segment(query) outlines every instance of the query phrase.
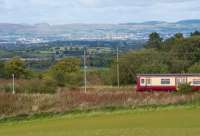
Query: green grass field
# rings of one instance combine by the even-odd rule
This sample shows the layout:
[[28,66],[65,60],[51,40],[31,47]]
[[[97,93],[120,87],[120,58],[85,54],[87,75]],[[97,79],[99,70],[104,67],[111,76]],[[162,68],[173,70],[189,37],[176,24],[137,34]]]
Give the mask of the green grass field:
[[167,109],[147,111],[133,111],[129,110],[125,111],[106,112],[86,113],[78,115],[67,115],[58,117],[58,116],[50,118],[34,119],[30,121],[12,122],[0,123],[0,136],[200,136],[200,109],[196,108],[173,108],[171,109]]

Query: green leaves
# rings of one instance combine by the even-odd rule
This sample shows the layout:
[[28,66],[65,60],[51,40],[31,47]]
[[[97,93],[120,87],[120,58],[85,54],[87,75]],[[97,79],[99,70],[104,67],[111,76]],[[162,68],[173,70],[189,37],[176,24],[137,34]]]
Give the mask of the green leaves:
[[[130,52],[120,56],[119,63],[120,69],[120,83],[125,85],[134,83],[136,79],[136,75],[140,73],[168,73],[169,69],[167,64],[166,63],[166,56],[154,49],[142,49],[144,50],[139,50]],[[116,63],[114,63],[111,68],[112,77],[113,81],[113,84],[116,84]]]
[[56,81],[57,85],[63,87],[61,86],[70,85],[75,85],[73,84],[79,85],[79,81],[78,80],[80,77],[80,60],[76,58],[67,58],[63,59],[59,61],[53,66],[52,67],[49,71],[49,73],[50,77],[54,79]]
[[24,61],[23,61],[19,58],[14,58],[10,60],[11,61],[6,62],[4,68],[5,75],[8,79],[9,78],[13,75],[11,74],[15,74],[15,77],[18,78],[26,78],[28,77],[30,72],[26,69]]
[[64,73],[62,74],[68,73],[72,73],[80,71],[80,60],[76,58],[66,58],[64,59],[63,59],[57,62],[52,68],[53,71],[59,71]]
[[191,73],[200,73],[200,63],[197,63],[193,65],[189,68],[188,72]]
[[149,35],[149,39],[145,47],[147,48],[151,48],[160,49],[161,47],[162,40],[163,40],[158,33],[154,32]]

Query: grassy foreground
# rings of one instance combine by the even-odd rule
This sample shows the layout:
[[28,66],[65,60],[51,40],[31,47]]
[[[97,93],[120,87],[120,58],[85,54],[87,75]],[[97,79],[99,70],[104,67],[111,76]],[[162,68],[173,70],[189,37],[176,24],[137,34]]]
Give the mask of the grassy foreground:
[[58,117],[47,118],[39,119],[34,119],[30,121],[12,122],[0,123],[0,136],[136,136],[173,136],[199,136],[200,132],[200,108],[188,108],[182,107],[180,108],[170,108],[158,110],[154,110],[146,111],[142,110],[134,111],[129,110],[109,112],[104,112],[86,113],[78,115],[66,115]]

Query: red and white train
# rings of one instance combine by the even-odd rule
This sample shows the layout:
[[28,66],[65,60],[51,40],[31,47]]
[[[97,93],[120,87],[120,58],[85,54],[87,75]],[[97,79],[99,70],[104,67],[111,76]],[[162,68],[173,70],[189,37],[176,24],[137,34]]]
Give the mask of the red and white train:
[[142,74],[137,76],[137,91],[176,91],[179,85],[184,83],[188,83],[192,86],[193,90],[200,90],[200,74]]

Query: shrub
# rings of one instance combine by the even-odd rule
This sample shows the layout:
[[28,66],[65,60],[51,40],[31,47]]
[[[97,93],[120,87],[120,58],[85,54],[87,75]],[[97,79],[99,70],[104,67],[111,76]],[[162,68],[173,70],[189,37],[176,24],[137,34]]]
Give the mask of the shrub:
[[65,74],[61,73],[63,72],[57,71],[59,72],[54,73],[53,78],[56,82],[57,85],[61,87],[64,87],[66,83],[66,78]]
[[52,80],[33,80],[27,83],[28,84],[22,85],[20,87],[20,91],[22,91],[24,93],[39,93],[43,94],[50,93],[55,93],[56,91],[56,85],[54,81]]
[[15,77],[18,78],[22,78],[22,77],[24,78],[28,76],[29,74],[27,71],[25,64],[26,63],[19,58],[14,58],[9,61],[5,63],[4,67],[4,71],[7,78],[11,77],[12,74],[15,74]]
[[[15,91],[18,93],[38,93],[42,94],[55,93],[56,91],[57,86],[55,82],[52,80],[29,80],[25,82],[17,83],[15,85]],[[7,84],[0,86],[0,90],[3,92],[10,92],[11,94],[12,90],[12,84]]]
[[110,74],[110,70],[108,69],[95,69],[97,70],[88,71],[87,78],[88,82],[90,83],[88,84],[97,85],[112,85],[112,80]]
[[49,69],[49,70],[46,74],[46,79],[47,77],[54,80],[55,80],[56,84],[61,87],[68,86],[78,86],[82,83],[79,82],[82,80],[82,75],[79,73],[81,73],[80,68],[80,60],[76,58],[66,58],[59,61]]
[[189,93],[193,91],[192,86],[188,83],[184,83],[186,84],[181,84],[179,85],[177,90],[178,90],[179,93],[184,94]]
[[11,84],[7,84],[5,85],[1,85],[0,87],[1,93],[2,91],[5,92],[11,92],[12,88],[12,85]]
[[190,73],[199,73],[200,71],[200,64],[199,63],[197,63],[193,65],[188,69],[189,74]]
[[74,87],[72,88],[76,87],[75,88],[80,86],[83,85],[83,81],[84,77],[83,79],[83,73],[79,72],[75,73],[71,73],[67,74],[65,78],[66,80],[66,86],[69,87]]
[[[1,92],[12,93],[13,89],[13,85],[10,83],[6,84],[0,86],[0,90]],[[18,92],[19,92],[20,89],[18,84],[15,84],[15,91]]]

